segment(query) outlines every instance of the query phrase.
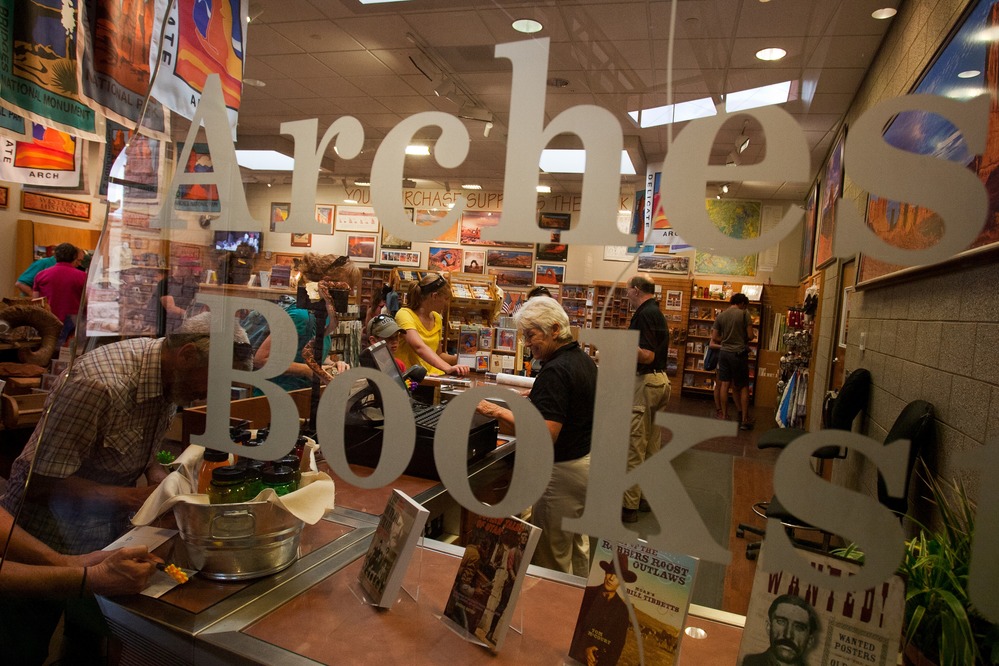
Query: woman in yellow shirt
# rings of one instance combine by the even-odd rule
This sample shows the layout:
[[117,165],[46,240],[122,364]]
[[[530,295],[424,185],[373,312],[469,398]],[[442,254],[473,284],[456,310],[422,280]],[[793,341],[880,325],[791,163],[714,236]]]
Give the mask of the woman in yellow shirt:
[[396,322],[405,333],[396,355],[407,367],[418,364],[424,366],[431,375],[449,374],[463,376],[469,373],[469,365],[456,365],[457,357],[440,350],[443,327],[442,311],[447,305],[451,292],[449,284],[439,273],[428,273],[425,277],[410,286],[407,299],[407,306],[400,309],[395,316]]

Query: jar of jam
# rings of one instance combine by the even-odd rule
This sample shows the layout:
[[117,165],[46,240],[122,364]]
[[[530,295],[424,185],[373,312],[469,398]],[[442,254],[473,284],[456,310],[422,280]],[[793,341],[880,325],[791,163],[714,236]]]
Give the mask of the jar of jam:
[[301,479],[300,460],[292,453],[291,453],[274,461],[274,466],[282,465],[290,467],[294,471],[296,486],[300,485]]
[[208,489],[209,500],[211,504],[228,504],[245,502],[247,490],[245,469],[239,466],[226,466],[217,468],[212,471],[212,480]]
[[212,480],[212,474],[214,469],[229,465],[229,454],[225,452],[211,449],[206,449],[203,455],[203,461],[199,471],[197,493],[202,494],[207,493],[210,484]]
[[264,488],[262,476],[265,465],[263,461],[245,458],[240,460],[238,466],[242,467],[245,472],[246,494],[245,501],[252,501]]
[[264,470],[263,475],[263,483],[265,488],[271,488],[280,496],[293,492],[297,489],[294,470],[286,465],[275,465]]

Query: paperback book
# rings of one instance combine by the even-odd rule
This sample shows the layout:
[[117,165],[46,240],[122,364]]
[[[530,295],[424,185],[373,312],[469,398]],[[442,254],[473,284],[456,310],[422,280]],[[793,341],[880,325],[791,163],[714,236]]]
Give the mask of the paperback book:
[[[897,574],[867,591],[846,594],[802,581],[790,572],[781,570],[768,572],[763,564],[766,555],[764,546],[757,565],[739,653],[738,666],[758,666],[772,663],[805,664],[813,666],[894,666],[898,655],[904,614],[905,583]],[[801,549],[797,554],[819,573],[837,578],[852,575],[860,570],[856,562]]]
[[516,517],[494,518],[475,516],[459,569],[444,610],[444,615],[456,629],[471,639],[485,644],[495,651],[499,650],[508,629],[515,605],[540,534],[540,529]]
[[641,543],[617,544],[600,539],[593,555],[591,568],[569,651],[570,658],[581,664],[654,664],[667,666],[677,663],[682,636],[697,567],[697,558],[659,551]]
[[399,490],[394,490],[384,509],[364,560],[359,577],[360,586],[374,605],[385,608],[391,607],[396,600],[411,558],[430,512]]

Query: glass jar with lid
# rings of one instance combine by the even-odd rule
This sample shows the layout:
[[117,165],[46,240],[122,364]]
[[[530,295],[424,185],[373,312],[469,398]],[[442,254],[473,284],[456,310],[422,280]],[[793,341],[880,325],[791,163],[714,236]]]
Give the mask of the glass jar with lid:
[[297,484],[295,480],[295,473],[293,469],[285,465],[275,465],[264,469],[263,474],[263,483],[265,488],[271,488],[280,496],[284,495],[297,490]]
[[240,466],[226,466],[217,468],[212,471],[212,480],[208,489],[209,500],[211,504],[225,504],[245,502],[247,489],[246,484],[246,470]]
[[197,493],[202,494],[207,493],[210,484],[212,480],[212,474],[214,469],[229,465],[229,454],[225,452],[212,449],[205,449],[203,456],[203,461],[199,471]]

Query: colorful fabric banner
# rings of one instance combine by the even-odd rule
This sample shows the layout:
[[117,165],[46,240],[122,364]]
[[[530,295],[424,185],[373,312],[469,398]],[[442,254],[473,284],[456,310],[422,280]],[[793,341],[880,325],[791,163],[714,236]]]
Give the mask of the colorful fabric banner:
[[[128,128],[135,128],[143,113],[145,97],[151,87],[150,52],[156,35],[153,31],[156,0],[89,0],[80,6],[79,53],[81,98],[92,108]],[[150,100],[142,120],[143,128],[164,140],[169,130],[169,114],[157,100]]]
[[85,143],[69,134],[31,122],[31,135],[19,135],[0,129],[3,139],[2,158],[0,162],[0,180],[39,186],[67,188],[80,187]]
[[103,141],[104,119],[80,100],[78,92],[77,55],[77,0],[0,0],[0,106],[29,119],[80,138]]
[[[155,68],[156,58],[162,62],[153,84],[153,95],[170,109],[187,118],[193,118],[207,78],[211,73],[219,75],[231,126],[234,132],[241,99],[248,5],[247,0],[176,0],[167,20],[161,51],[153,48],[150,58],[150,66]],[[153,29],[154,36],[160,33],[169,0],[156,0],[156,19]]]

